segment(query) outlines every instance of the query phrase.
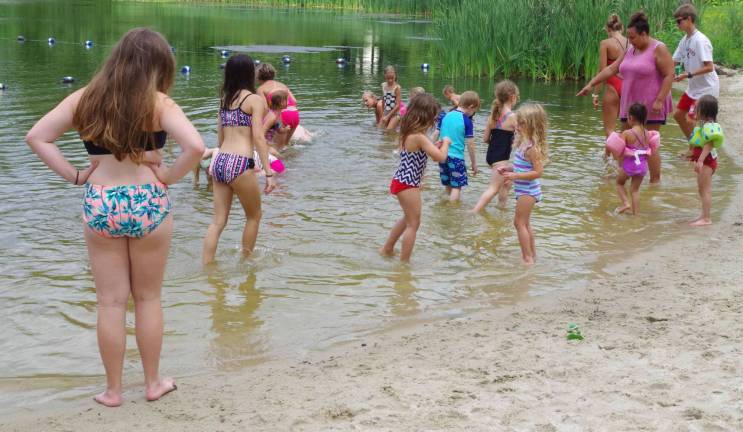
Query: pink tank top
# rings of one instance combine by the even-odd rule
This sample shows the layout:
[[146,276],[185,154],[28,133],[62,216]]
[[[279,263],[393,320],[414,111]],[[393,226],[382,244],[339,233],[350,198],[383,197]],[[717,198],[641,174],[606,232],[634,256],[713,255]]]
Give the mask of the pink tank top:
[[653,39],[646,49],[641,53],[637,53],[634,46],[630,46],[619,68],[619,72],[623,78],[622,90],[620,102],[620,119],[627,119],[629,107],[636,102],[643,103],[648,111],[648,121],[665,121],[667,116],[672,110],[672,98],[669,92],[659,114],[652,111],[652,106],[662,86],[663,77],[656,67],[655,56],[655,49],[661,42]]

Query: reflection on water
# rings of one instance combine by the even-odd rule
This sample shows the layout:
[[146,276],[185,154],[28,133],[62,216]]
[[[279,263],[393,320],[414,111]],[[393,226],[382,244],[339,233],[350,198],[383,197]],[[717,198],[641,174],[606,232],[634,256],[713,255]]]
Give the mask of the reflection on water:
[[[216,112],[223,60],[213,46],[337,47],[328,52],[293,52],[291,66],[280,65],[284,51],[251,53],[277,66],[279,79],[288,83],[299,101],[303,125],[317,135],[312,144],[293,146],[282,157],[288,170],[278,179],[279,188],[263,201],[264,216],[255,255],[244,261],[239,251],[243,213],[237,202],[220,243],[216,268],[205,270],[199,265],[203,236],[211,218],[211,197],[204,185],[194,187],[189,177],[171,188],[175,221],[172,248],[163,287],[166,328],[162,364],[165,372],[178,375],[236,368],[277,356],[291,356],[356,338],[397,319],[433,315],[463,300],[482,307],[517,302],[536,294],[584,285],[610,261],[686,231],[679,222],[698,213],[694,174],[676,154],[685,146],[675,125],[663,127],[663,185],[641,188],[641,217],[613,214],[618,203],[612,182],[606,179],[601,147],[602,123],[589,98],[574,98],[578,83],[556,84],[519,80],[522,99],[544,103],[549,111],[551,158],[543,181],[545,197],[532,214],[540,263],[528,271],[520,265],[519,246],[512,226],[513,199],[505,211],[492,207],[483,215],[466,214],[489,182],[487,169],[470,181],[461,206],[449,205],[438,182],[435,163],[431,163],[423,183],[423,216],[411,267],[379,256],[377,252],[402,210],[386,189],[398,162],[396,136],[375,129],[372,114],[360,106],[360,95],[365,88],[379,92],[384,65],[397,64],[404,98],[416,84],[438,95],[445,84],[478,91],[488,106],[495,83],[486,79],[446,79],[435,68],[424,74],[418,65],[432,62],[431,24],[415,21],[392,25],[359,15],[156,3],[42,0],[0,3],[0,79],[10,87],[0,95],[0,178],[5,191],[0,206],[1,273],[0,409],[12,410],[36,397],[45,400],[88,393],[101,382],[102,370],[95,337],[95,298],[80,222],[81,189],[64,184],[28,150],[22,139],[35,120],[90,78],[120,35],[132,25],[147,25],[163,32],[175,48],[178,66],[191,65],[191,77],[178,76],[172,94],[211,146],[216,145]],[[719,212],[731,191],[731,162],[724,160],[715,178],[713,210]],[[76,167],[85,165],[87,156],[77,136],[70,132],[59,141],[60,148]],[[125,364],[128,383],[138,383],[142,376],[132,332]],[[478,142],[486,123],[485,109],[474,118]],[[58,82],[66,74],[77,77],[76,85],[64,86]],[[484,168],[485,145],[477,142],[479,165]],[[179,150],[169,142],[166,157],[172,160]],[[350,63],[339,69],[334,60],[343,55]],[[51,34],[59,41],[53,48],[45,43]],[[81,41],[94,40],[94,47],[86,51]],[[16,43],[18,33],[27,36],[26,44]]]
[[256,336],[256,332],[264,322],[256,315],[264,297],[256,287],[257,275],[251,271],[243,282],[233,287],[215,274],[209,274],[208,281],[213,288],[213,299],[210,303],[212,310],[211,318],[214,335],[210,352],[214,355],[214,359],[219,368],[240,365],[246,360],[254,360],[258,354],[263,353],[263,347],[261,342]]

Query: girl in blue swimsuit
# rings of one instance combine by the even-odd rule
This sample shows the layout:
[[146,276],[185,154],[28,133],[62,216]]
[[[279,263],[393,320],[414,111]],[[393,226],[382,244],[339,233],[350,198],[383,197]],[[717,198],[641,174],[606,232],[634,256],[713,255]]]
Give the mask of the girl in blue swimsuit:
[[522,259],[525,265],[534,265],[536,258],[535,238],[530,222],[530,217],[533,206],[542,199],[542,192],[540,179],[543,173],[543,166],[548,161],[547,124],[546,112],[541,105],[529,104],[520,108],[517,113],[517,133],[514,159],[512,167],[502,168],[502,174],[506,180],[513,182],[516,199],[516,208],[514,222],[522,253]]

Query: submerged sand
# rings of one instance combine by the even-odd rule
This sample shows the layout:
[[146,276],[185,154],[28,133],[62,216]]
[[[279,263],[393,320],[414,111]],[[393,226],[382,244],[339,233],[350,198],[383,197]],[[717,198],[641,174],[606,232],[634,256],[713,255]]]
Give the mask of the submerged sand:
[[[681,238],[654,248],[607,269],[592,286],[481,311],[469,316],[426,322],[366,337],[364,344],[345,344],[297,358],[272,361],[233,373],[179,378],[179,390],[156,403],[145,403],[144,395],[134,391],[125,392],[126,404],[119,409],[104,409],[86,398],[47,411],[10,415],[0,419],[1,431],[171,431],[345,431],[532,430],[536,431],[633,430],[743,430],[743,285],[738,282],[743,274],[743,207],[743,183],[736,177],[737,189],[721,220],[710,227],[691,229]],[[726,131],[726,155],[721,163],[740,162],[743,148],[743,77],[722,78],[721,121]],[[585,341],[567,341],[565,328],[570,321],[580,324]]]

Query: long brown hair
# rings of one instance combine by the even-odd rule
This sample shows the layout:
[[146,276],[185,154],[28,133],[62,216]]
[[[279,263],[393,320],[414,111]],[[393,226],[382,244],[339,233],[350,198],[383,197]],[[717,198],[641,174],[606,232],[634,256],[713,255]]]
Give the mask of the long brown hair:
[[114,47],[109,57],[87,86],[78,104],[73,117],[73,124],[82,138],[108,150],[120,161],[127,157],[138,163],[143,159],[143,144],[154,145],[154,138],[151,133],[154,129],[155,112],[158,92],[167,93],[173,84],[175,64],[170,45],[160,33],[144,28],[135,28],[126,33]]
[[512,99],[513,96],[519,96],[519,90],[515,83],[509,80],[503,80],[496,85],[494,92],[495,99],[492,101],[491,114],[490,118],[492,123],[495,124],[501,116],[503,106]]
[[400,129],[400,146],[404,149],[404,143],[408,136],[418,133],[424,133],[433,126],[436,118],[441,110],[440,105],[433,96],[427,93],[423,93],[413,97],[408,106],[406,114],[402,118]]

